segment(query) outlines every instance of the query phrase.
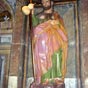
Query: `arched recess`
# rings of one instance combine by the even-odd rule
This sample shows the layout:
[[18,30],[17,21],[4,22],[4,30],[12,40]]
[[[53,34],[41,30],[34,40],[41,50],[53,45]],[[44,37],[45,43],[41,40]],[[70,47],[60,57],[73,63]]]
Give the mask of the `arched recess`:
[[5,0],[0,0],[0,88],[7,88],[8,86],[9,71],[10,56],[11,50],[12,38],[12,34],[14,26],[13,27],[14,18],[13,11],[11,7],[7,1]]

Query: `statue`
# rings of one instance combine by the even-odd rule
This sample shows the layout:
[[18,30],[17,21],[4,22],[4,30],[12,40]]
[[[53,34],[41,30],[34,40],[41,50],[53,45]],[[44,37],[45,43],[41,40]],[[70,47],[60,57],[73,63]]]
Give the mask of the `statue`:
[[[67,54],[68,42],[67,35],[64,25],[63,20],[57,12],[53,11],[53,1],[49,0],[42,0],[42,3],[44,11],[40,14],[39,13],[36,17],[34,13],[32,16],[32,21],[33,25],[32,34],[33,32],[32,37],[32,47],[33,59],[34,75],[34,80],[36,81],[34,81],[35,85],[38,85],[43,84],[41,85],[56,84],[54,85],[64,84],[64,80],[66,73],[66,64]],[[48,88],[46,87],[35,87],[33,86],[34,84],[32,84],[31,88]],[[59,88],[65,88],[63,87],[58,87]],[[54,88],[54,87],[48,87],[50,88]],[[55,88],[58,88],[56,87]]]
[[[51,3],[50,0],[42,0],[43,8],[44,6],[44,11],[43,13],[38,15],[38,19],[37,17],[33,17],[33,27],[34,25],[33,34],[34,32],[32,39],[33,54],[33,58],[34,72],[35,82],[39,84],[41,83],[45,84],[52,83],[52,82],[57,84],[62,83],[63,83],[65,77],[66,71],[66,67],[67,51],[67,34],[65,29],[64,26],[62,18],[59,16],[57,12],[53,12],[53,9],[51,5],[52,5],[52,1]],[[36,22],[35,20],[36,18]]]

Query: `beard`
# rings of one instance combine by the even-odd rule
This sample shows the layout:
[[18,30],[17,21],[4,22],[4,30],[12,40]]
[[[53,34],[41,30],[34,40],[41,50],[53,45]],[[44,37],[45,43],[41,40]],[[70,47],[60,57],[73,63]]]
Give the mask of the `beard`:
[[51,5],[47,7],[43,7],[45,11],[46,10],[49,10],[51,7]]

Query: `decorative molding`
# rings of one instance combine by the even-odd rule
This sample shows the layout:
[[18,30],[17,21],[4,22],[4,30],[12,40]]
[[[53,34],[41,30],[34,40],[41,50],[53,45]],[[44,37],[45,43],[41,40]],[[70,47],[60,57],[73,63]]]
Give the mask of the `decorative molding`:
[[7,21],[5,22],[9,22],[10,19],[11,21],[11,15],[9,11],[5,10],[4,12],[3,10],[0,14],[0,22]]
[[10,5],[7,1],[8,0],[0,0],[0,12],[8,10],[6,11],[9,11],[11,14],[12,17],[14,15],[13,12],[13,11]]

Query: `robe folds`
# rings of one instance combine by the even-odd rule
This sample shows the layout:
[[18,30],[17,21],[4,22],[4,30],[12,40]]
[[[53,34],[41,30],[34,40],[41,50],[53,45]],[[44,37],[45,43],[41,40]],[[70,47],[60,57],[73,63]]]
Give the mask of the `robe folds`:
[[56,78],[60,79],[64,79],[66,72],[66,67],[67,51],[68,42],[66,30],[63,25],[58,21],[60,20],[49,20],[44,22],[40,24],[38,24],[35,28],[34,26],[32,40],[32,45],[33,59],[34,75],[35,81],[37,81],[37,83],[42,83],[46,81],[47,80],[52,81]]

